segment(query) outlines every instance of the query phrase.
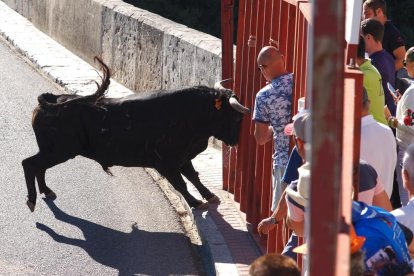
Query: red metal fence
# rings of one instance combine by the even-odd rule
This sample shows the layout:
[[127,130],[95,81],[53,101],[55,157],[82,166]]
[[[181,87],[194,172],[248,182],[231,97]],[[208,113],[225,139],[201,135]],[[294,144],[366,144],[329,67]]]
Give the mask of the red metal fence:
[[[228,37],[223,43],[223,78],[234,76],[233,88],[244,105],[253,109],[256,92],[265,85],[265,81],[257,67],[256,60],[257,54],[263,46],[271,44],[278,47],[285,58],[288,71],[293,72],[295,77],[294,95],[292,101],[292,114],[297,113],[297,99],[311,93],[307,90],[308,44],[308,30],[312,24],[311,4],[304,0],[240,0],[238,14],[237,47],[234,72],[230,61],[233,59],[231,50],[224,54],[224,48],[230,48]],[[250,226],[250,230],[257,239],[264,252],[281,252],[284,245],[284,238],[285,226],[280,226],[266,237],[259,238],[256,231],[257,225],[262,219],[270,215],[271,194],[272,142],[262,146],[257,145],[254,138],[254,123],[247,117],[243,120],[240,142],[237,148],[223,148],[223,188],[234,194],[234,200],[240,203],[240,210],[246,214],[246,219]],[[359,145],[361,96],[354,92],[360,90],[362,86],[362,77],[358,70],[346,69],[345,65],[338,73],[343,75],[346,84],[343,96],[343,103],[348,105],[343,109],[347,112],[337,128],[343,129],[344,141],[342,148],[344,155],[344,161],[339,165],[342,170],[342,188],[340,208],[341,214],[346,214],[349,218],[350,204],[350,186],[358,182],[355,164],[359,164]],[[222,18],[222,32],[230,34],[231,24],[227,17]],[[233,0],[222,0],[222,8],[232,9]],[[249,47],[247,42],[250,36],[256,37],[256,47]],[[353,57],[350,51],[347,55],[348,60]],[[347,46],[344,42],[343,50],[346,51]],[[231,12],[227,11],[227,16],[231,16]]]
[[[260,1],[240,0],[239,4],[236,57],[234,90],[238,95],[243,104],[251,108],[253,107],[256,93],[266,83],[257,67],[256,60],[257,55],[262,47],[269,44],[278,47],[285,58],[287,69],[295,74],[295,84],[292,113],[297,111],[297,99],[306,95],[307,37],[310,14],[310,4],[306,1],[294,1],[266,0]],[[271,193],[272,150],[272,142],[262,146],[257,146],[254,137],[254,123],[247,117],[243,122],[239,146],[235,148],[224,149],[225,158],[224,169],[224,188],[234,194],[235,200],[240,203],[240,210],[246,214],[246,220],[251,225],[250,230],[255,233],[257,224],[262,219],[270,215]],[[269,235],[261,240],[261,244],[267,252],[282,251],[283,243],[280,229]],[[250,36],[256,37],[256,47],[248,47],[247,42]]]

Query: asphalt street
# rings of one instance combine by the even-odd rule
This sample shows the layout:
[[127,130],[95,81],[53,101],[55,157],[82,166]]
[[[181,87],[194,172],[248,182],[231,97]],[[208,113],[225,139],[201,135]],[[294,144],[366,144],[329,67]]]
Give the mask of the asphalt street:
[[59,87],[45,78],[29,65],[0,38],[0,187],[1,191],[0,196],[0,275],[196,275],[201,273],[197,246],[192,244],[184,232],[177,214],[153,179],[142,168],[128,168],[116,167],[112,168],[113,177],[107,175],[96,162],[80,157],[71,160],[47,171],[46,178],[49,187],[57,193],[56,201],[47,201],[39,197],[35,211],[31,213],[25,203],[27,193],[21,161],[37,152],[37,145],[31,126],[31,112],[37,104],[37,96],[42,92],[63,93]]

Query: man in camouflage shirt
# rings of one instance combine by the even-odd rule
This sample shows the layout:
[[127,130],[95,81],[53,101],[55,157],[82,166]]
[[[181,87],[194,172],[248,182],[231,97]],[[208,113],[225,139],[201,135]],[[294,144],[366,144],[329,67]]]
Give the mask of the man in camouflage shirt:
[[253,119],[255,123],[255,137],[258,144],[263,145],[273,139],[274,143],[273,166],[273,189],[272,212],[276,206],[285,187],[283,187],[281,181],[288,159],[289,141],[289,137],[284,134],[284,129],[291,119],[291,103],[293,87],[293,74],[286,71],[284,56],[280,53],[278,49],[272,46],[266,46],[260,52],[257,59],[258,65],[264,77],[269,83],[257,93],[255,103],[253,115]]

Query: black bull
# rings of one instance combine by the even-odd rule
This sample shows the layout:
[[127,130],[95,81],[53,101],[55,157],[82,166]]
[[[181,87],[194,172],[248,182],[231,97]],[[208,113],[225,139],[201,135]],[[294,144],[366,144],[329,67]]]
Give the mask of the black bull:
[[192,164],[191,160],[207,148],[209,137],[213,136],[229,145],[234,145],[238,143],[240,127],[243,116],[249,110],[240,105],[231,90],[225,89],[219,84],[214,89],[202,86],[172,91],[159,91],[143,94],[136,94],[118,99],[104,97],[110,82],[109,68],[99,59],[103,69],[102,83],[94,94],[89,96],[41,94],[38,98],[39,104],[33,112],[32,123],[39,149],[38,153],[22,161],[28,193],[27,205],[33,213],[35,207],[37,195],[35,180],[37,180],[39,191],[49,198],[56,198],[56,194],[45,184],[45,170],[79,155],[95,160],[109,173],[109,167],[116,165],[134,167],[147,167],[154,168],[170,182],[176,190],[180,192],[191,207],[199,207],[206,204],[194,198],[188,191],[182,175],[193,183],[204,199],[208,201],[218,201],[217,197],[202,184]]

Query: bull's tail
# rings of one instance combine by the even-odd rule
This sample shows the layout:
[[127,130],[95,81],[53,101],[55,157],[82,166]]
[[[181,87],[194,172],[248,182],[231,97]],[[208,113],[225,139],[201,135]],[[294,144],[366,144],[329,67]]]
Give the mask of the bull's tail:
[[101,77],[102,83],[95,82],[97,85],[97,89],[95,93],[90,95],[84,96],[70,94],[56,95],[50,93],[46,93],[42,94],[38,97],[38,101],[40,106],[46,108],[52,108],[57,107],[71,103],[79,102],[86,103],[90,103],[95,104],[105,97],[107,91],[110,84],[110,71],[108,67],[99,57],[95,56],[94,60],[98,62],[101,66],[101,69],[103,73]]
[[108,88],[110,84],[110,70],[106,64],[102,61],[102,59],[95,55],[94,60],[97,61],[101,66],[103,74],[101,77],[102,82],[100,86],[100,84],[96,82],[97,86],[98,87],[96,92],[93,94],[93,98],[94,98],[96,102],[105,97]]

